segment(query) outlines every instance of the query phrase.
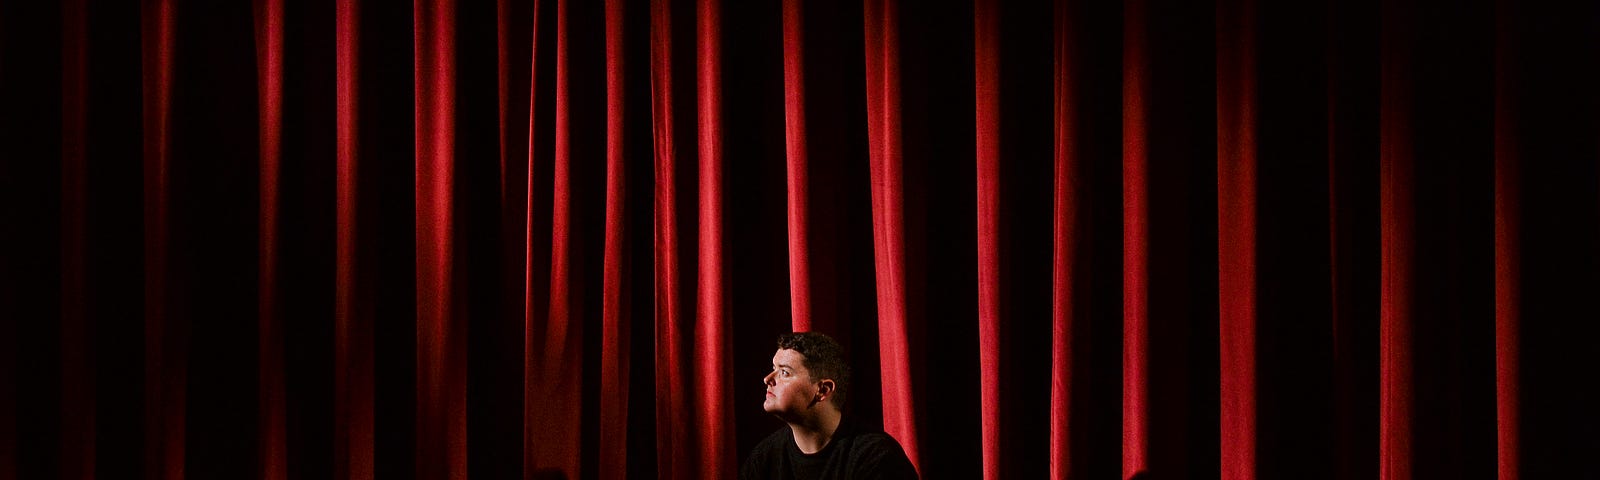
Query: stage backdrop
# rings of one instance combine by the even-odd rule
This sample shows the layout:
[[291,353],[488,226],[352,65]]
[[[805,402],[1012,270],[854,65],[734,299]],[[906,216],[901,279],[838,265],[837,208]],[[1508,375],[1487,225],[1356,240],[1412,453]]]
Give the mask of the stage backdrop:
[[0,129],[5,237],[0,294],[0,479],[730,478],[749,448],[780,425],[757,406],[777,334],[808,329],[838,337],[856,362],[847,415],[894,435],[926,478],[1327,478],[1384,480],[1600,476],[1600,419],[1590,391],[1599,355],[1579,328],[1600,318],[1600,92],[1600,5],[1593,2],[1148,0],[1102,1],[340,0],[38,2],[0,1]]

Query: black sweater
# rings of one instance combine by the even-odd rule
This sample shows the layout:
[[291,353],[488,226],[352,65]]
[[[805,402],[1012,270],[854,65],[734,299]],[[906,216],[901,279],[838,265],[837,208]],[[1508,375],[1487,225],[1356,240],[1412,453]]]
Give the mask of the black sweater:
[[740,470],[740,480],[887,479],[917,479],[917,474],[899,443],[886,433],[875,431],[864,431],[842,422],[827,445],[818,453],[806,454],[800,451],[788,426],[779,429],[756,446]]

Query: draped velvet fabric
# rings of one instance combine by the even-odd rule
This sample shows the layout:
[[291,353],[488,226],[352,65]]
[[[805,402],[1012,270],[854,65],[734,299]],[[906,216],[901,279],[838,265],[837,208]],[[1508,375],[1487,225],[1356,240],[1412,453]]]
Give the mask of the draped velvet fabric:
[[895,436],[924,478],[1585,478],[1600,475],[1600,413],[1593,409],[1600,222],[1600,4],[1439,0],[1292,2],[1257,1],[533,0],[63,2],[0,2],[0,433],[0,479],[732,478],[748,450],[780,425],[754,402],[779,333],[816,329],[839,339],[855,362],[846,416]]

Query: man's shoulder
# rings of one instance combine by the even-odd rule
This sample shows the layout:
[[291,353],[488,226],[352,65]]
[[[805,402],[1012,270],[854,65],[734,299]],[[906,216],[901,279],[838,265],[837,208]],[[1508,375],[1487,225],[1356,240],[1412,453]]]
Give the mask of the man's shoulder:
[[758,443],[750,452],[741,468],[741,478],[766,478],[772,474],[772,469],[778,464],[786,446],[786,439],[793,439],[789,429],[786,425],[778,429]]
[[883,431],[858,431],[852,434],[858,441],[879,442],[893,442],[898,443],[894,437]]
[[851,442],[855,447],[855,449],[866,450],[890,450],[903,452],[903,448],[895,438],[891,435],[882,431],[858,431],[851,434]]
[[902,446],[895,437],[882,431],[857,431],[851,435],[849,458],[857,473],[871,478],[914,479],[917,475]]
[[787,441],[792,440],[793,435],[789,426],[785,425],[779,427],[761,441],[758,446],[783,446]]
[[788,443],[792,442],[793,437],[789,427],[785,425],[777,429],[766,437],[756,445],[752,451],[753,456],[757,455],[776,454],[783,452]]

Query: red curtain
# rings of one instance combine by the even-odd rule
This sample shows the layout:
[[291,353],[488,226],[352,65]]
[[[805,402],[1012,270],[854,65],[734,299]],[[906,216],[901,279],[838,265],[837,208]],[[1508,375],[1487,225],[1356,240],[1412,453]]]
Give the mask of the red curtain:
[[1579,3],[1427,0],[1290,3],[1254,0],[1176,1],[629,0],[102,2],[0,2],[0,183],[5,243],[0,265],[0,478],[731,478],[750,448],[780,425],[754,403],[778,333],[816,329],[841,340],[856,364],[848,416],[894,435],[925,478],[1534,478],[1600,475],[1600,416],[1592,407],[1594,293],[1600,277],[1600,72],[1600,6]]

